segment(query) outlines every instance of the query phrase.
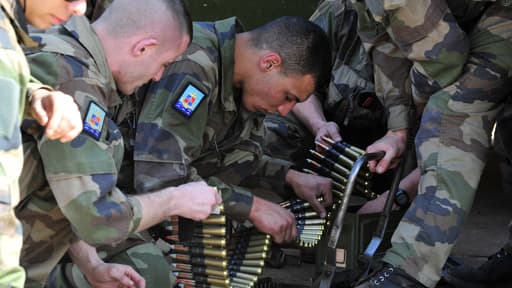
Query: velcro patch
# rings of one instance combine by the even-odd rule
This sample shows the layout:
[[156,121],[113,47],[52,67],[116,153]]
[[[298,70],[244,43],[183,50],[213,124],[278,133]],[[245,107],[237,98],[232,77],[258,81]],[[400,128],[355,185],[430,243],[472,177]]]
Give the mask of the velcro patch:
[[186,117],[190,118],[204,98],[205,98],[206,94],[204,93],[198,88],[191,83],[189,83],[183,87],[185,87],[181,93],[179,97],[173,106],[176,110]]
[[106,111],[93,101],[90,101],[89,105],[83,125],[83,130],[92,137],[97,140],[100,139],[106,115]]

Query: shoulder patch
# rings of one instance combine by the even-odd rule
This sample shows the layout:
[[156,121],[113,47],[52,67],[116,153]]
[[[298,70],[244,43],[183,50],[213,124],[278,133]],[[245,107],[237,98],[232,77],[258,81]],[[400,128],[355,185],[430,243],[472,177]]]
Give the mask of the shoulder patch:
[[183,86],[182,90],[179,95],[180,95],[176,101],[173,106],[177,111],[186,117],[190,118],[204,98],[205,98],[206,94],[190,82]]
[[92,100],[89,104],[87,112],[84,121],[83,130],[97,141],[100,139],[105,119],[106,115],[106,111],[93,101]]

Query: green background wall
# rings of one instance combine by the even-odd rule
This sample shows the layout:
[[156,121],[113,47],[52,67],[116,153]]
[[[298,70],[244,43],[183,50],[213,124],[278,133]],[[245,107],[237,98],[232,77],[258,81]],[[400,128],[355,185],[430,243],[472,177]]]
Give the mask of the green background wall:
[[241,21],[246,29],[251,29],[272,19],[282,16],[302,16],[308,18],[314,11],[319,1],[317,0],[185,0],[194,21],[210,21],[227,18],[233,16],[237,16]]

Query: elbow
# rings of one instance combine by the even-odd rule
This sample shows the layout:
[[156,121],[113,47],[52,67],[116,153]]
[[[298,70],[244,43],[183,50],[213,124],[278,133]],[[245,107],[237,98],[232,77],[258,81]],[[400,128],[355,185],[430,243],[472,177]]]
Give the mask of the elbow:
[[[103,245],[111,245],[119,243],[127,238],[133,231],[133,223],[134,216],[128,202],[118,203],[119,202],[103,201],[109,203],[97,204],[93,206],[85,205],[71,205],[62,210],[70,223],[75,234],[81,239],[90,245],[94,246]],[[104,206],[107,204],[112,204],[107,207]]]
[[88,244],[95,247],[103,245],[115,245],[127,239],[130,233],[126,230],[116,229],[116,226],[100,225],[96,226],[98,227],[87,227],[73,226],[73,230],[76,235],[82,240]]

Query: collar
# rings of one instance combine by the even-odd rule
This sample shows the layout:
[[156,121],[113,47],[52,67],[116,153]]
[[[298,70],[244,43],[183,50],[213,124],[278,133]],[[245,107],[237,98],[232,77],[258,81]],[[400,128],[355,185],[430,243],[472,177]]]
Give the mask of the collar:
[[223,105],[227,111],[237,111],[241,100],[241,92],[233,86],[234,58],[234,54],[236,34],[244,31],[243,26],[235,16],[227,19],[214,22],[215,33],[218,40],[220,59],[219,68],[221,69],[219,82],[221,86],[219,91]]
[[[62,27],[84,48],[85,48],[95,62],[96,66],[101,74],[108,78],[109,82],[112,83],[112,87],[113,91],[117,91],[117,87],[111,71],[108,65],[102,43],[86,17],[82,16],[72,16],[70,20],[65,23]],[[107,106],[110,107],[116,106],[121,104],[122,100],[118,93],[109,95],[104,99]]]

